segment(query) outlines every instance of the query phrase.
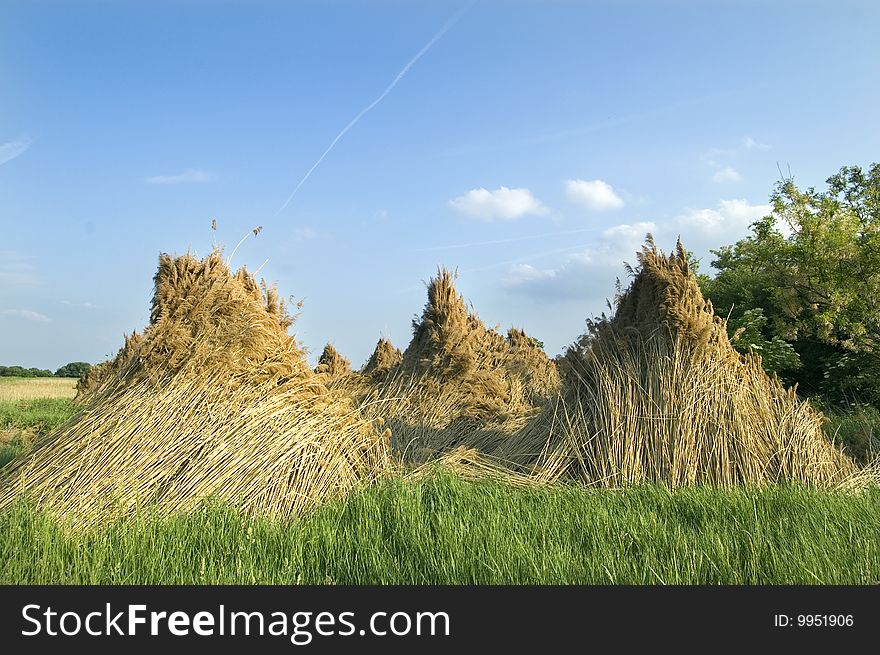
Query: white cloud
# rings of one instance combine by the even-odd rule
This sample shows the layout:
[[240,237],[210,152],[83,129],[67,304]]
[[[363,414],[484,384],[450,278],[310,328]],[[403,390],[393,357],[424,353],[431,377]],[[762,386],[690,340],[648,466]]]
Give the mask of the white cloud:
[[602,234],[607,239],[614,240],[618,239],[629,240],[643,240],[648,232],[652,233],[656,231],[657,227],[656,223],[652,222],[639,222],[634,224],[621,224],[605,230]]
[[771,148],[768,144],[760,143],[750,136],[747,136],[744,141],[744,145],[746,149],[751,150],[766,150]]
[[733,168],[728,166],[717,170],[712,177],[712,180],[717,183],[734,182],[738,182],[741,180],[741,176],[739,172]]
[[713,160],[713,158],[730,157],[737,155],[737,148],[728,148],[710,147],[702,157],[708,161],[712,165],[718,165]]
[[604,230],[599,241],[591,248],[565,258],[552,265],[540,268],[528,263],[521,263],[509,268],[501,283],[512,292],[524,295],[539,303],[547,303],[576,300],[600,308],[613,293],[615,278],[624,276],[623,262],[635,263],[635,254],[640,248],[646,234],[650,232],[659,246],[668,252],[680,236],[685,247],[705,263],[704,270],[713,258],[709,251],[720,246],[734,243],[748,235],[751,224],[772,212],[771,206],[766,204],[754,205],[743,199],[721,200],[715,207],[691,209],[669,219],[617,225]]
[[742,178],[739,172],[731,166],[727,165],[725,160],[740,160],[745,151],[764,150],[770,149],[770,145],[759,142],[750,136],[746,136],[741,142],[741,144],[731,148],[725,148],[711,147],[699,158],[715,171],[711,179],[716,183],[739,182]]
[[624,204],[623,200],[616,194],[612,186],[602,180],[593,180],[589,181],[577,179],[566,181],[566,194],[570,201],[583,206],[592,211],[602,211],[621,208]]
[[186,169],[183,173],[176,175],[161,175],[144,178],[145,184],[158,185],[171,185],[185,183],[202,183],[212,181],[214,176],[208,171],[197,169]]
[[512,189],[503,186],[498,189],[491,191],[481,188],[471,190],[464,194],[449,201],[450,206],[460,213],[485,221],[518,219],[526,215],[544,215],[548,213],[548,209],[526,188],[516,188]]
[[[760,218],[771,213],[772,208],[769,204],[753,205],[743,199],[721,200],[716,208],[691,209],[675,218],[671,227],[676,227],[682,230],[691,231],[697,230],[710,235],[718,241],[718,245],[742,238],[747,232],[750,225]],[[687,232],[682,232],[683,238],[687,238]]]
[[16,158],[25,152],[32,145],[32,140],[26,136],[22,136],[16,140],[0,145],[0,165],[4,164]]
[[567,257],[556,267],[541,269],[529,264],[516,264],[509,269],[503,281],[504,285],[513,292],[528,296],[541,303],[581,299],[593,297],[601,293],[607,286],[603,275],[597,275],[597,271],[608,271],[607,263],[601,253],[589,249]]
[[27,309],[10,309],[0,312],[1,315],[24,319],[25,320],[35,322],[49,322],[50,320],[47,316],[35,311]]
[[38,284],[37,278],[31,274],[23,272],[13,272],[0,270],[0,287],[6,287],[10,288],[17,287],[30,287],[37,286]]
[[671,242],[680,236],[686,248],[694,252],[707,264],[715,257],[709,251],[724,245],[730,245],[749,235],[751,225],[759,219],[772,213],[772,207],[768,204],[752,204],[743,199],[721,200],[714,208],[689,209],[677,216],[658,230],[664,241]]
[[545,278],[553,276],[553,271],[549,271],[541,270],[529,264],[516,264],[511,266],[507,273],[506,282],[511,285],[517,285],[531,281]]

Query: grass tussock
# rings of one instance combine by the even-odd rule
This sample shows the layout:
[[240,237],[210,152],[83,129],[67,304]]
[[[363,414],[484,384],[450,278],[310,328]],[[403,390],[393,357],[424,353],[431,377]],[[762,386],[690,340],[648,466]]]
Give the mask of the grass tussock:
[[275,520],[243,513],[228,504],[208,503],[171,517],[145,510],[72,536],[44,513],[22,504],[0,512],[1,583],[8,584],[562,584],[875,584],[880,582],[880,499],[876,490],[857,496],[817,490],[799,485],[721,489],[695,486],[672,491],[663,486],[647,485],[614,491],[586,489],[578,485],[551,485],[516,489],[497,481],[468,482],[448,474],[432,474],[418,480],[390,478],[326,504],[302,518]]
[[168,514],[197,507],[206,497],[216,497],[270,517],[290,517],[388,470],[390,463],[387,438],[361,417],[346,397],[329,389],[308,366],[302,351],[287,331],[292,321],[274,288],[258,284],[244,268],[232,274],[218,249],[206,258],[160,256],[150,321],[142,335],[130,339],[110,365],[96,388],[83,398],[82,411],[39,442],[33,451],[0,469],[0,509],[7,508],[23,497],[77,530],[148,505]]

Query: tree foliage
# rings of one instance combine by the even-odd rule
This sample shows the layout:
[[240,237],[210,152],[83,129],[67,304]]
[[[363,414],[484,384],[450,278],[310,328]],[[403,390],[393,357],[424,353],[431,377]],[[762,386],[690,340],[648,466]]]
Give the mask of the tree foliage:
[[880,204],[880,164],[873,164],[866,172],[857,166],[845,167],[827,180],[827,190],[799,189],[791,178],[780,181],[771,196],[772,213],[753,224],[751,234],[737,243],[714,251],[713,267],[719,271],[714,278],[701,278],[702,287],[720,315],[729,315],[731,332],[740,330],[739,349],[763,352],[765,367],[798,384],[808,393],[818,393],[833,401],[880,401]]
[[742,352],[749,352],[760,356],[765,370],[771,373],[775,373],[779,371],[795,371],[801,367],[800,357],[791,344],[774,334],[768,335],[768,319],[765,315],[763,308],[757,307],[753,309],[747,309],[740,315],[729,320],[728,325],[734,346]]
[[0,377],[50,377],[54,374],[49,370],[33,368],[27,368],[20,366],[15,365],[11,366],[0,366]]
[[85,374],[91,368],[91,364],[84,362],[71,362],[59,368],[53,375],[52,370],[32,368],[28,368],[16,365],[10,366],[0,366],[0,377],[23,377],[27,378],[38,377],[74,377],[78,378]]
[[57,377],[65,377],[80,378],[90,370],[91,364],[84,362],[71,362],[59,368],[54,375]]

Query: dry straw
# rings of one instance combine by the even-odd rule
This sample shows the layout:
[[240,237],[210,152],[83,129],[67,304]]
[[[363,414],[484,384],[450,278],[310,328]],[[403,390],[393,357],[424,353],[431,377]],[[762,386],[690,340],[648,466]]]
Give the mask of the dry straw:
[[401,362],[403,357],[401,351],[393,346],[390,340],[384,337],[379,339],[373,352],[361,371],[362,374],[370,377],[375,381],[380,381],[385,379],[390,372],[398,367]]
[[825,437],[822,415],[764,372],[757,357],[738,354],[728,340],[725,322],[714,315],[711,303],[703,299],[680,242],[670,256],[659,252],[649,236],[630,287],[618,296],[615,316],[596,320],[565,356],[563,389],[555,404],[543,416],[489,454],[544,479],[573,478],[593,485],[616,486],[653,481],[675,486],[694,484],[727,485],[792,481],[822,486],[838,486],[858,475],[855,464]]
[[724,323],[702,297],[681,243],[669,256],[659,252],[650,238],[640,253],[631,286],[617,297],[615,315],[590,322],[588,330],[567,352],[559,368],[523,330],[510,330],[506,337],[485,327],[456,292],[453,273],[441,269],[428,286],[428,300],[404,354],[383,338],[359,374],[328,344],[314,373],[287,329],[293,321],[274,288],[258,284],[244,268],[232,274],[218,251],[205,258],[160,256],[150,322],[144,333],[130,335],[114,360],[97,367],[80,385],[81,412],[46,438],[30,453],[0,470],[0,509],[24,495],[77,529],[148,504],[165,513],[189,509],[211,496],[240,504],[246,511],[287,518],[393,470],[391,444],[406,463],[438,462],[468,475],[504,475],[519,485],[566,479],[610,488],[649,481],[675,486],[695,484],[728,485],[790,481],[852,490],[877,479],[880,467],[860,469],[823,435],[823,416],[763,371],[758,358],[739,354],[731,346]]
[[76,400],[81,403],[85,402],[112,377],[117,376],[127,369],[127,365],[140,342],[142,338],[141,334],[133,331],[131,335],[124,335],[124,344],[113,359],[102,362],[90,368],[88,372],[78,380],[76,388]]
[[315,370],[316,373],[325,375],[329,378],[337,378],[345,376],[352,372],[350,361],[341,355],[332,344],[327,343],[325,346],[319,359],[318,364]]
[[520,330],[511,330],[507,338],[485,326],[467,306],[454,287],[455,273],[441,268],[428,285],[428,300],[420,318],[413,322],[413,337],[402,357],[393,351],[389,342],[380,341],[373,356],[364,368],[365,375],[382,371],[359,395],[360,405],[367,416],[386,416],[392,431],[394,445],[405,460],[421,462],[457,447],[480,445],[484,451],[487,441],[502,440],[525,424],[558,389],[559,380],[554,363],[546,357],[536,341]]
[[143,335],[129,338],[112,363],[106,364],[82,395],[83,411],[44,439],[31,453],[5,466],[0,474],[0,509],[22,496],[64,519],[71,527],[81,528],[148,504],[162,514],[193,508],[205,498],[214,497],[241,505],[244,510],[282,518],[301,513],[321,500],[341,494],[388,471],[391,465],[388,439],[362,418],[344,395],[331,390],[307,366],[303,353],[286,331],[292,320],[274,288],[259,285],[245,269],[231,274],[218,250],[206,258],[160,256],[150,322]]
[[474,312],[469,311],[454,285],[455,274],[444,268],[428,284],[428,299],[420,320],[413,322],[413,338],[402,358],[401,371],[426,386],[447,387],[440,391],[455,394],[460,402],[459,415],[491,422],[542,400],[557,387],[558,379],[554,365],[533,341],[521,331],[513,330],[509,340],[494,330],[487,329]]

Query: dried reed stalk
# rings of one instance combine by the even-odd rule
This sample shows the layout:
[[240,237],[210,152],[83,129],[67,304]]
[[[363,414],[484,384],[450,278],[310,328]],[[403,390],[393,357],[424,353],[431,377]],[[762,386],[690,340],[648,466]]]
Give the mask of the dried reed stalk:
[[206,258],[160,256],[150,322],[143,335],[130,339],[104,371],[97,386],[85,396],[83,411],[42,440],[30,454],[14,461],[0,471],[0,509],[24,496],[77,530],[147,504],[163,514],[190,509],[209,496],[239,504],[244,510],[283,518],[300,513],[322,500],[342,494],[356,485],[388,472],[392,467],[387,431],[380,432],[360,415],[346,396],[330,389],[308,367],[301,349],[286,331],[292,320],[274,290],[258,284],[244,268],[232,275],[217,250]]

